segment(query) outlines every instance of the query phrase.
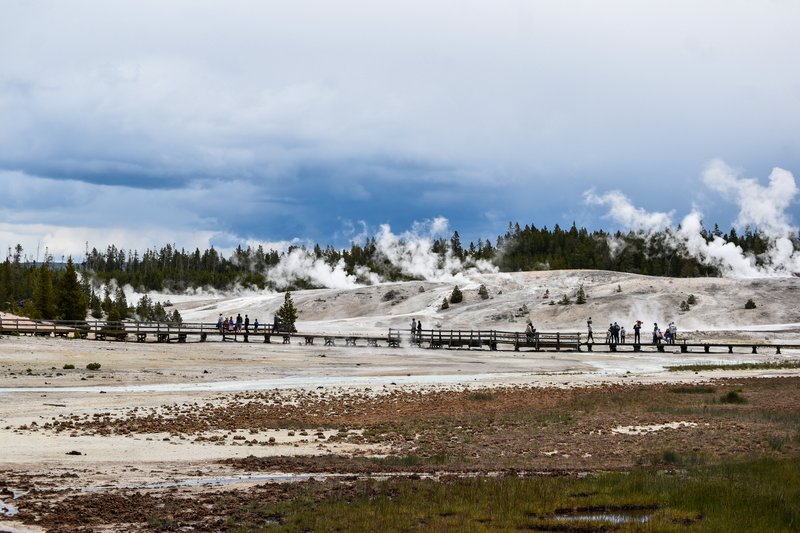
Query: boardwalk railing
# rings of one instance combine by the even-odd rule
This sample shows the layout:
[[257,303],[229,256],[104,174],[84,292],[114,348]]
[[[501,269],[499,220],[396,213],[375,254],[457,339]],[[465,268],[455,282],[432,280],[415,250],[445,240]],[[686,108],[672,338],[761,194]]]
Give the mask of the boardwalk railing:
[[327,346],[339,345],[376,347],[384,344],[390,347],[398,347],[406,343],[414,346],[432,348],[487,348],[491,350],[528,348],[533,350],[580,351],[584,347],[589,351],[603,349],[612,352],[627,350],[638,352],[645,350],[663,352],[667,349],[679,349],[682,354],[701,350],[706,354],[723,349],[730,353],[737,349],[746,349],[756,355],[759,349],[774,348],[779,355],[782,349],[800,349],[800,344],[781,342],[733,341],[690,341],[684,338],[673,344],[583,342],[580,333],[562,332],[538,332],[530,336],[523,332],[490,330],[456,330],[432,329],[412,332],[408,329],[389,329],[387,335],[361,335],[357,334],[293,332],[274,330],[272,324],[236,330],[218,328],[215,323],[181,323],[93,320],[85,321],[37,320],[24,318],[0,319],[0,334],[86,338],[108,340],[146,342],[149,337],[159,342],[186,342],[189,337],[198,338],[202,342],[213,336],[223,341],[244,342],[260,339],[269,344],[274,336],[287,345],[294,341],[304,345],[312,345],[319,342]]
[[421,346],[425,345],[431,348],[452,348],[471,347],[480,348],[486,346],[495,351],[501,345],[507,345],[516,350],[525,347],[537,350],[546,349],[581,351],[580,333],[553,333],[537,332],[530,336],[523,332],[515,332],[491,330],[448,330],[440,329],[419,331],[412,334],[410,330],[398,330],[390,329],[390,333],[407,339],[413,345]]

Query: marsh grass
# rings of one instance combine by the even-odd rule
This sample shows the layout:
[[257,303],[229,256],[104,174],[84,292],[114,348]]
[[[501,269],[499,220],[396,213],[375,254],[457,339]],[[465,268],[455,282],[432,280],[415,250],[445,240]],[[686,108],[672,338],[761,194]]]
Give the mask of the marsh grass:
[[747,403],[747,399],[742,396],[738,391],[729,391],[729,392],[720,397],[720,402],[730,404],[743,404]]
[[371,463],[379,465],[397,467],[414,467],[424,465],[444,465],[452,462],[451,458],[445,454],[440,453],[425,457],[417,455],[410,455],[400,456],[392,455],[384,457],[372,457],[367,460]]
[[489,392],[481,391],[477,391],[469,394],[467,399],[474,401],[488,401],[495,400],[496,396]]
[[[260,531],[471,531],[562,530],[568,525],[571,531],[620,530],[627,531],[787,531],[800,529],[800,461],[760,459],[751,462],[709,466],[689,466],[680,470],[638,469],[627,472],[605,473],[581,477],[533,477],[463,478],[446,482],[400,479],[358,482],[347,490],[330,492],[320,497],[312,486],[308,486],[308,496],[289,501],[250,506],[227,519],[226,532]],[[617,512],[649,512],[647,525],[633,524],[614,525],[604,521],[579,523],[557,521],[557,513],[578,512],[582,510]]]
[[674,387],[669,390],[669,392],[677,394],[710,394],[715,392],[717,390],[713,387],[709,386],[682,386],[678,387]]
[[692,371],[696,372],[701,371],[726,370],[763,370],[786,369],[793,369],[800,368],[800,361],[780,361],[778,362],[749,362],[734,364],[699,364],[687,365],[665,366],[668,371],[676,372],[685,371]]

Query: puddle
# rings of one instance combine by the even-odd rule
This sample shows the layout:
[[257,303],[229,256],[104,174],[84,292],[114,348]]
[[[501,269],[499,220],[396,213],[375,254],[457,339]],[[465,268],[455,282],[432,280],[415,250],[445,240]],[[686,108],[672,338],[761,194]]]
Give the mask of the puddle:
[[[12,517],[18,514],[19,511],[17,507],[0,499],[0,515],[7,517]],[[13,501],[14,500],[18,499],[24,492],[12,490],[9,491],[7,490],[3,492],[11,492]]]
[[417,474],[390,473],[382,474],[378,473],[367,476],[348,473],[324,473],[306,474],[284,473],[276,473],[263,475],[245,475],[213,478],[191,479],[180,481],[162,481],[150,483],[105,485],[94,487],[84,488],[83,492],[91,493],[122,489],[135,490],[154,490],[187,487],[222,486],[251,483],[286,483],[308,481],[314,479],[318,480],[338,478],[363,478],[367,477],[378,480],[405,476],[418,475],[423,478],[435,479],[433,475]]
[[588,509],[566,510],[557,511],[553,518],[558,521],[565,522],[602,522],[614,525],[633,524],[646,524],[652,519],[654,508],[636,509],[619,509],[613,508],[608,510],[594,509]]
[[233,392],[280,389],[308,389],[322,387],[385,387],[405,385],[463,385],[470,382],[483,382],[495,380],[523,379],[527,373],[482,373],[461,375],[457,374],[362,376],[293,376],[274,379],[188,383],[168,383],[137,385],[109,386],[21,387],[0,387],[0,394],[27,393],[97,393],[101,390],[107,394],[191,392]]

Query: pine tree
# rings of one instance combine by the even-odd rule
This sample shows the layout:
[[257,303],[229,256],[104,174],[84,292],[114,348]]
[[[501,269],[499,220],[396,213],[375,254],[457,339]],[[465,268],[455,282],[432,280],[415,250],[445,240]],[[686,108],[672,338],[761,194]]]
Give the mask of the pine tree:
[[50,319],[55,318],[55,302],[54,291],[52,283],[52,276],[47,261],[40,266],[36,273],[33,294],[33,302],[34,316],[30,318]]
[[94,319],[98,319],[102,318],[103,314],[101,305],[101,301],[98,295],[92,291],[90,298],[90,303],[91,315]]
[[287,291],[285,295],[284,304],[279,309],[277,315],[281,324],[285,331],[293,332],[297,332],[295,325],[298,314],[291,297],[291,291]]
[[463,301],[463,294],[461,290],[460,290],[458,286],[455,286],[451,294],[449,299],[450,303],[454,304],[459,303]]
[[126,296],[122,288],[118,286],[116,293],[116,299],[114,305],[118,311],[119,315],[123,320],[127,318],[129,313]]
[[485,300],[485,299],[489,299],[489,294],[487,289],[485,285],[482,284],[479,288],[478,293],[481,298]]
[[58,281],[56,291],[56,312],[57,316],[64,320],[85,320],[87,312],[87,301],[84,293],[78,280],[74,264],[70,256],[67,263],[66,271],[61,276]]
[[581,284],[578,290],[575,303],[578,304],[585,304],[587,299],[587,297],[582,284]]
[[449,309],[449,304],[447,298],[443,298],[442,305],[441,303],[440,309],[443,310]]

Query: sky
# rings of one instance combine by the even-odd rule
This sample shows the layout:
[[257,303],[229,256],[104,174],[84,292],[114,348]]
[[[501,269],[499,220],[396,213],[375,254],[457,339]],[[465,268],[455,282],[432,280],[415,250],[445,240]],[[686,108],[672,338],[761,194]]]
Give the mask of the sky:
[[[620,0],[364,1],[84,1],[1,0],[0,7],[0,247],[22,244],[30,258],[82,256],[86,247],[158,248],[167,243],[190,249],[214,247],[224,252],[240,245],[280,248],[295,241],[343,246],[388,227],[399,234],[421,225],[461,233],[463,243],[504,233],[509,221],[545,226],[578,224],[593,229],[624,229],[631,221],[614,213],[619,204],[679,221],[686,213],[701,212],[705,223],[726,228],[744,221],[742,191],[766,191],[775,168],[793,178],[800,170],[800,71],[798,67],[800,3],[788,0],[628,1]],[[800,217],[795,187],[773,207],[792,230]],[[723,164],[735,181],[708,180],[708,174]]]

